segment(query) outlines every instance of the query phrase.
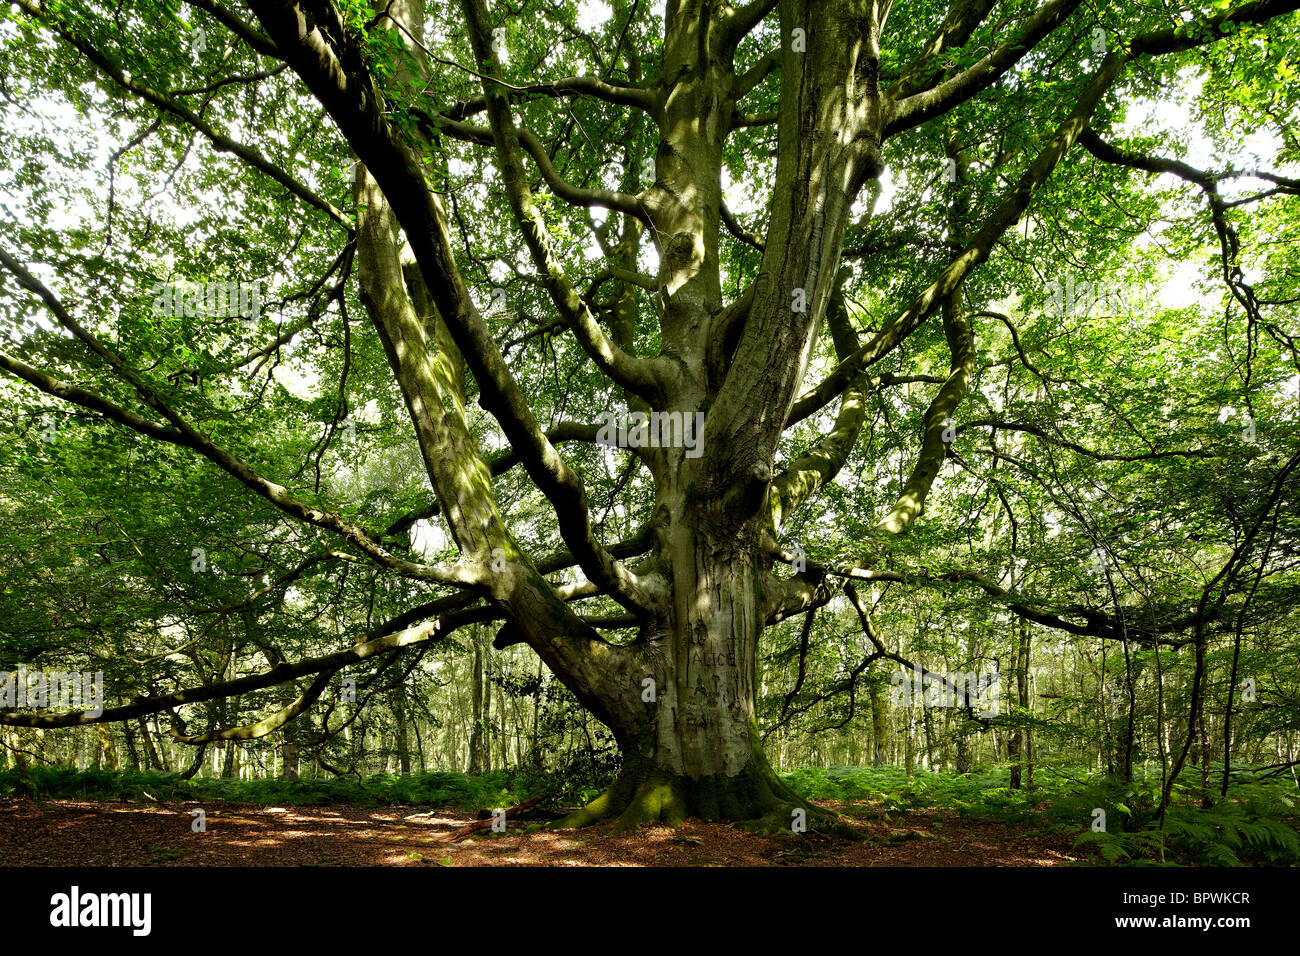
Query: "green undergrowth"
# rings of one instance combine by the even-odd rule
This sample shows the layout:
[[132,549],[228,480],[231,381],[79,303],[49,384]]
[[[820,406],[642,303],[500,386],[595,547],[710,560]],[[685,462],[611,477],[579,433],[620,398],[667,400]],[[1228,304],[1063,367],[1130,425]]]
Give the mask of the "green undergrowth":
[[[1104,862],[1121,865],[1197,865],[1201,866],[1300,865],[1300,811],[1296,810],[1300,795],[1290,780],[1280,779],[1265,780],[1235,779],[1225,799],[1213,790],[1210,805],[1202,805],[1200,793],[1179,783],[1162,822],[1155,817],[1161,795],[1159,778],[1145,777],[1126,785],[1115,781],[1101,781],[1089,791],[1095,807],[1106,812],[1105,831],[1085,828],[1076,841],[1078,845],[1093,847]],[[1078,811],[1086,809],[1075,800]]]
[[895,767],[841,767],[837,768],[800,768],[782,775],[786,782],[809,798],[869,804],[866,816],[904,815],[915,810],[934,809],[1003,822],[1022,822],[1040,819],[1039,805],[1063,790],[1064,778],[1048,774],[1041,777],[1033,791],[1011,789],[1008,769],[992,768],[962,775],[916,771],[909,778],[904,769]]
[[24,771],[11,770],[0,772],[0,797],[27,796],[38,799],[151,801],[214,801],[269,806],[351,804],[367,806],[418,805],[452,809],[474,809],[512,806],[534,797],[552,793],[563,795],[566,783],[549,775],[530,771],[500,771],[474,776],[453,772],[357,777],[242,780],[202,777],[185,780],[178,775],[159,772],[92,770],[79,771],[65,768],[37,767]]
[[[1253,780],[1248,774],[1235,775],[1226,799],[1215,798],[1210,806],[1202,806],[1200,791],[1179,784],[1162,825],[1156,818],[1161,785],[1158,767],[1140,771],[1129,784],[1085,768],[1037,768],[1033,790],[1010,789],[1008,769],[995,767],[964,775],[916,771],[910,778],[901,767],[800,768],[781,775],[786,782],[810,799],[844,801],[846,814],[859,820],[906,821],[909,815],[937,811],[972,820],[1023,825],[1031,832],[1054,832],[1072,835],[1077,846],[1090,849],[1092,861],[1118,865],[1300,865],[1300,795],[1290,779]],[[1105,829],[1093,830],[1100,809],[1104,814]]]

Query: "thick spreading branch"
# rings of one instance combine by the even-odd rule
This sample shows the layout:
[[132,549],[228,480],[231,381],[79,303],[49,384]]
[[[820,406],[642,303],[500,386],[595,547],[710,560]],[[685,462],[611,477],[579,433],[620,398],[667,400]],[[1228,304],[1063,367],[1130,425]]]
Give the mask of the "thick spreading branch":
[[933,399],[923,418],[921,447],[917,459],[893,509],[878,524],[878,529],[896,535],[912,523],[924,510],[924,503],[946,457],[948,447],[955,434],[951,421],[956,409],[969,388],[977,359],[972,329],[958,290],[949,295],[943,306],[943,322],[951,354],[950,374]]
[[129,704],[105,709],[99,714],[76,711],[55,714],[0,711],[0,725],[46,728],[77,726],[97,723],[116,722],[173,709],[185,704],[234,697],[287,683],[297,678],[334,671],[379,655],[438,640],[465,624],[490,620],[500,614],[492,608],[476,608],[448,614],[438,619],[394,629],[391,623],[372,632],[374,636],[342,650],[292,663],[283,663],[267,671],[228,681],[212,683],[167,694],[137,699]]
[[786,420],[786,428],[819,411],[851,384],[863,370],[883,358],[904,342],[959,286],[971,271],[988,259],[998,239],[1022,217],[1039,188],[1046,182],[1070,148],[1082,133],[1105,93],[1119,77],[1126,62],[1123,56],[1113,53],[1105,58],[1078,101],[1046,145],[986,219],[962,251],[927,288],[920,293],[889,326],[841,363],[820,383],[795,402]]
[[[513,120],[508,99],[492,80],[501,71],[493,46],[491,21],[484,0],[464,0],[465,14],[475,55],[485,66],[484,88],[496,151],[513,214],[553,302],[569,324],[579,342],[601,369],[618,385],[647,400],[654,400],[663,394],[665,372],[654,362],[628,354],[606,334],[564,271],[552,249],[552,242],[541,212],[533,197],[523,170],[520,147],[521,135]],[[638,203],[622,204],[629,213],[637,209]],[[545,153],[537,142],[534,158]]]
[[[971,67],[934,87],[890,101],[885,127],[885,137],[892,136],[948,112],[993,84],[1062,24],[1083,0],[1051,0],[1028,18],[1017,37],[1000,45]],[[898,93],[905,93],[910,79],[897,86]]]
[[634,576],[613,559],[595,539],[583,483],[548,441],[469,294],[456,263],[441,202],[425,180],[419,160],[389,122],[383,107],[383,98],[357,50],[344,41],[345,31],[329,3],[280,0],[252,0],[251,6],[263,26],[312,93],[324,105],[388,199],[404,231],[439,314],[446,323],[481,390],[480,404],[496,418],[532,479],[555,507],[562,537],[581,559],[585,574],[633,611],[644,605]]

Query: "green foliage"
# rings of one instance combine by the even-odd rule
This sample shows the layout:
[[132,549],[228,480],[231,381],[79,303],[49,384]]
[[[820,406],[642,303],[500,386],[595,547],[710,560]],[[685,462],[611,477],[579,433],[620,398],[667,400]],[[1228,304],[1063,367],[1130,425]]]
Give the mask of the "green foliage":
[[868,801],[881,814],[904,814],[921,808],[938,808],[969,817],[1008,822],[1022,822],[1035,819],[1035,806],[1045,800],[1052,800],[1065,791],[1064,778],[1053,778],[1057,784],[1032,791],[1010,788],[1007,767],[992,767],[968,774],[956,774],[916,771],[910,778],[902,767],[871,767],[801,768],[782,775],[784,781],[811,798],[842,801]]
[[216,800],[260,806],[354,804],[369,806],[392,805],[426,806],[466,810],[511,806],[533,797],[564,790],[564,782],[550,775],[526,771],[493,772],[477,776],[447,772],[398,776],[394,775],[308,779],[267,778],[246,780],[199,777],[186,780],[174,773],[92,770],[81,771],[56,767],[36,767],[26,771],[11,770],[0,772],[0,796],[27,796],[38,799],[199,802]]
[[[1300,815],[1296,811],[1296,790],[1287,781],[1234,781],[1228,798],[1206,808],[1180,788],[1181,800],[1171,804],[1162,829],[1152,817],[1159,797],[1159,779],[1152,775],[1127,786],[1110,777],[1075,768],[1065,773],[1042,767],[1035,790],[1009,789],[1005,767],[963,775],[918,772],[909,778],[903,769],[894,767],[797,768],[781,776],[812,799],[870,803],[875,813],[888,820],[921,809],[953,812],[966,818],[1007,823],[1039,823],[1043,828],[1078,834],[1076,845],[1096,849],[1100,863],[1146,865],[1157,863],[1224,866],[1300,864]],[[1107,829],[1102,833],[1091,830],[1092,809],[1107,809]]]
[[[1227,797],[1205,807],[1184,790],[1184,799],[1170,803],[1163,822],[1153,819],[1152,808],[1158,798],[1158,789],[1148,785],[1120,788],[1111,782],[1092,787],[1082,796],[1110,802],[1120,813],[1110,816],[1105,832],[1085,831],[1077,838],[1077,845],[1095,847],[1103,861],[1113,864],[1146,865],[1150,864],[1227,866],[1266,865],[1294,866],[1300,864],[1300,823],[1294,788],[1284,781],[1235,782]],[[1134,805],[1118,800],[1119,795]]]

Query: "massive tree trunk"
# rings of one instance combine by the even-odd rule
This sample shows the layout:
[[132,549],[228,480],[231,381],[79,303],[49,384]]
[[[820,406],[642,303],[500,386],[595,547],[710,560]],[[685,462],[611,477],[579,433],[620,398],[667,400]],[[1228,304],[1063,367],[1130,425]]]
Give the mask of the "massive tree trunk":
[[[660,245],[665,350],[680,360],[682,370],[666,391],[669,410],[689,415],[708,409],[700,457],[688,457],[679,449],[656,449],[644,456],[654,477],[663,521],[656,529],[657,554],[668,581],[668,602],[638,643],[635,695],[639,706],[624,718],[625,706],[614,708],[613,728],[625,755],[625,770],[614,788],[578,818],[617,812],[623,822],[679,821],[688,815],[759,821],[767,828],[786,829],[813,809],[773,774],[760,745],[755,709],[757,647],[761,631],[778,616],[786,590],[815,591],[813,582],[775,577],[764,541],[774,541],[793,504],[839,467],[839,447],[824,448],[822,461],[797,463],[773,482],[774,459],[816,335],[834,293],[841,240],[853,200],[865,179],[879,171],[880,118],[871,5],[850,2],[832,16],[823,4],[787,1],[781,5],[783,83],[775,199],[760,276],[740,315],[722,310],[717,257],[722,143],[735,117],[730,95],[737,79],[728,71],[732,38],[709,4],[682,0],[667,7],[664,73],[673,80],[665,95],[655,183],[644,195]],[[820,38],[811,47],[793,39],[815,24]]]
[[770,829],[790,829],[795,809],[818,812],[776,777],[762,752],[755,715],[756,652],[762,604],[751,559],[739,548],[723,549],[719,542],[686,522],[673,551],[694,573],[681,575],[674,619],[644,639],[628,684],[607,687],[613,730],[624,755],[624,767],[616,783],[606,794],[564,823],[574,826],[610,816],[627,825],[655,820],[676,824],[690,815],[707,819],[760,820]]

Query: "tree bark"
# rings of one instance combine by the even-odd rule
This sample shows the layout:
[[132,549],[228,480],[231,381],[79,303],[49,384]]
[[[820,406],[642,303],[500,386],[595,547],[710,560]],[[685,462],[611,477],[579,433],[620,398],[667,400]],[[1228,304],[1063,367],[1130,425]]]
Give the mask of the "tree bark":
[[221,774],[222,779],[233,779],[239,777],[239,751],[234,739],[228,739],[225,743]]
[[887,730],[887,721],[880,690],[877,686],[873,684],[869,694],[872,720],[873,738],[873,752],[872,765],[879,768],[885,764],[885,742]]
[[[1016,684],[1016,718],[1029,717],[1031,702],[1029,683],[1029,667],[1031,635],[1027,621],[1019,620],[1017,624],[1018,637],[1014,662],[1014,672]],[[1008,743],[1008,759],[1010,763],[1010,788],[1021,789],[1023,780],[1022,756],[1028,756],[1028,731],[1017,724],[1012,731]],[[1032,764],[1028,775],[1032,781]]]
[[392,705],[396,728],[396,734],[395,745],[399,772],[407,776],[410,772],[410,754],[408,730],[404,697],[402,688],[398,687],[394,691],[392,697]]
[[281,760],[281,779],[292,780],[299,779],[299,745],[286,734],[281,741],[279,749]]
[[485,643],[480,629],[476,624],[472,630],[471,642],[473,650],[471,682],[471,732],[468,746],[469,754],[467,772],[472,775],[482,774],[491,768],[484,739],[484,729],[490,705],[490,687],[485,686],[484,667]]

